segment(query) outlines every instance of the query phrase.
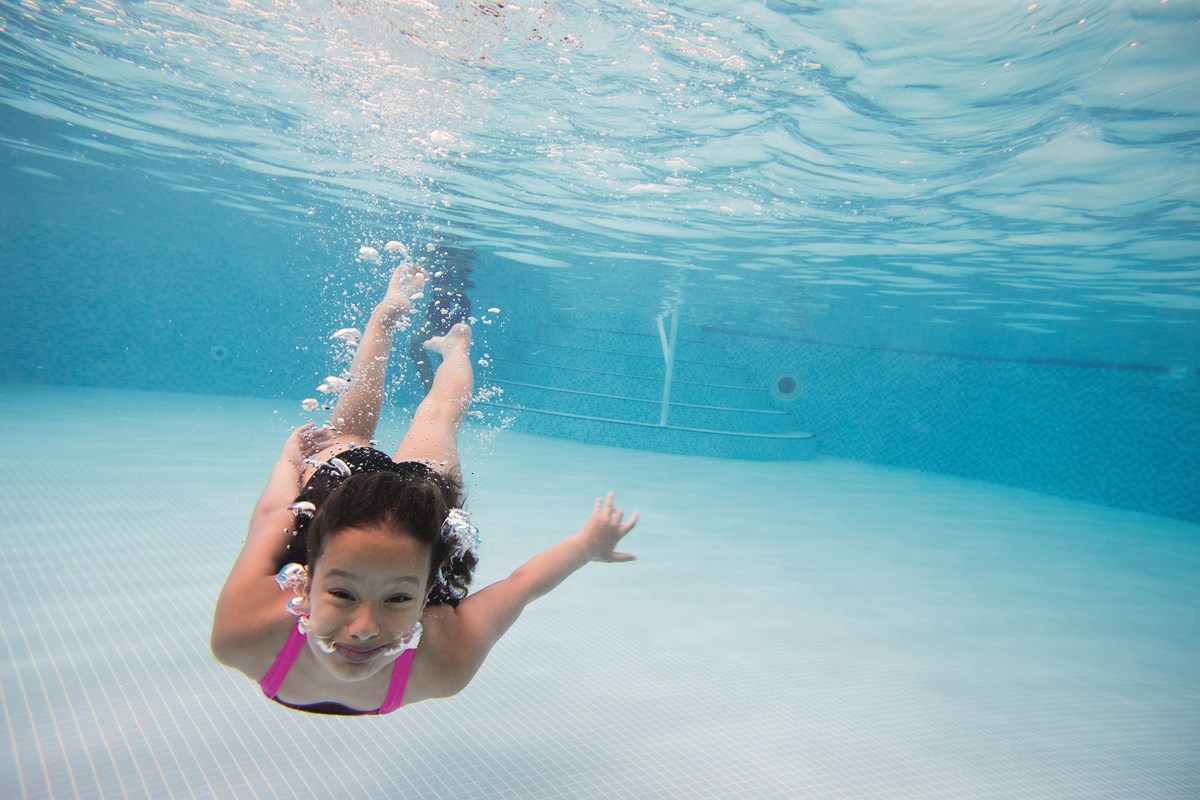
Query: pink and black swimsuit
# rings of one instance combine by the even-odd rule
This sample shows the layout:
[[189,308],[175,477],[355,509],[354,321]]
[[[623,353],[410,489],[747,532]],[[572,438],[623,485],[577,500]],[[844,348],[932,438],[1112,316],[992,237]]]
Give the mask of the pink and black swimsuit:
[[381,707],[373,711],[360,711],[335,702],[324,702],[307,705],[292,705],[281,700],[276,696],[279,689],[284,682],[301,649],[306,645],[306,636],[298,628],[293,629],[287,641],[272,666],[259,682],[260,687],[268,698],[286,707],[311,713],[339,715],[380,715],[390,713],[403,706],[403,697],[410,673],[415,649],[405,649],[394,662],[388,692]]

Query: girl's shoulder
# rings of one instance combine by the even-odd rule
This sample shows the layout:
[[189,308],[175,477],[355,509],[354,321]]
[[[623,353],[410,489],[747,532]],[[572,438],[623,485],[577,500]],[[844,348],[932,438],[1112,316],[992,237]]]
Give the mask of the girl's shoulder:
[[262,629],[256,636],[245,643],[240,661],[236,668],[248,677],[257,682],[263,678],[272,667],[287,643],[292,633],[296,629],[297,621],[295,617],[289,615],[278,619]]
[[214,655],[221,663],[239,670],[254,680],[260,680],[270,668],[296,626],[297,618],[286,611],[286,597],[274,583],[274,579],[268,579],[252,591],[244,591],[240,597],[228,598],[223,609],[219,603],[212,630],[211,648]]
[[408,687],[405,693],[405,705],[427,699],[450,697],[462,690],[469,683],[475,672],[471,665],[468,643],[464,641],[462,629],[455,609],[449,605],[429,608],[422,618],[423,632],[420,644],[414,656]]

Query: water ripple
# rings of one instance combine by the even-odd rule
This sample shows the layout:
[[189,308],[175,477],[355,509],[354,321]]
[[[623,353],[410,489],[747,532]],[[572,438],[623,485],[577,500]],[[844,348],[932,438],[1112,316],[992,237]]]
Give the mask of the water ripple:
[[[533,267],[595,262],[598,253],[652,275],[737,273],[761,283],[754,313],[785,315],[801,296],[807,320],[854,291],[864,303],[893,304],[896,294],[965,296],[955,310],[1003,322],[997,302],[1083,304],[1093,314],[1022,316],[1051,326],[1148,310],[1165,321],[1196,323],[1200,175],[1195,8],[1189,4],[1094,0],[1066,5],[850,0],[831,3],[604,3],[527,3],[292,0],[270,4],[25,2],[2,11],[0,101],[7,109],[70,126],[56,141],[4,140],[10,148],[76,160],[136,156],[163,181],[194,190],[178,163],[201,159],[305,186],[311,197],[372,215],[401,208],[475,246]],[[735,316],[719,287],[696,300]],[[246,207],[279,217],[287,213],[282,203],[246,202]],[[212,186],[220,202],[238,202],[232,187]]]

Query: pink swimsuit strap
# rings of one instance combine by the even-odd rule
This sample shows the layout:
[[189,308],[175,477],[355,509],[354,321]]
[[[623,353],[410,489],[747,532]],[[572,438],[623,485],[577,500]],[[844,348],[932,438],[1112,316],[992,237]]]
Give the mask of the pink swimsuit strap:
[[415,655],[415,649],[409,649],[402,652],[394,664],[390,681],[389,689],[382,706],[378,709],[377,714],[387,714],[403,706],[403,699],[407,683],[410,675],[413,659]]
[[[266,697],[273,700],[284,682],[300,651],[306,642],[306,636],[300,632],[298,626],[292,630],[287,641],[269,670],[258,683]],[[394,663],[387,694],[381,707],[375,712],[362,712],[368,714],[387,714],[403,706],[403,698],[416,650],[411,649],[403,651]]]
[[274,699],[305,643],[306,638],[297,625],[292,630],[288,639],[272,666],[259,682],[262,691],[270,699]]

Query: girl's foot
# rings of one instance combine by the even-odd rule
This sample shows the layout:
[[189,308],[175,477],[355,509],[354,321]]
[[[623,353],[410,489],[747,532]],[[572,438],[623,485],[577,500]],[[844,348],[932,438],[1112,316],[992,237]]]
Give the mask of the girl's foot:
[[379,307],[391,323],[397,323],[411,311],[413,301],[420,298],[427,276],[425,272],[410,262],[404,262],[393,272],[387,291]]
[[457,323],[446,335],[433,337],[423,343],[425,349],[445,357],[451,354],[460,353],[466,354],[469,350],[471,342],[471,328],[464,323]]

